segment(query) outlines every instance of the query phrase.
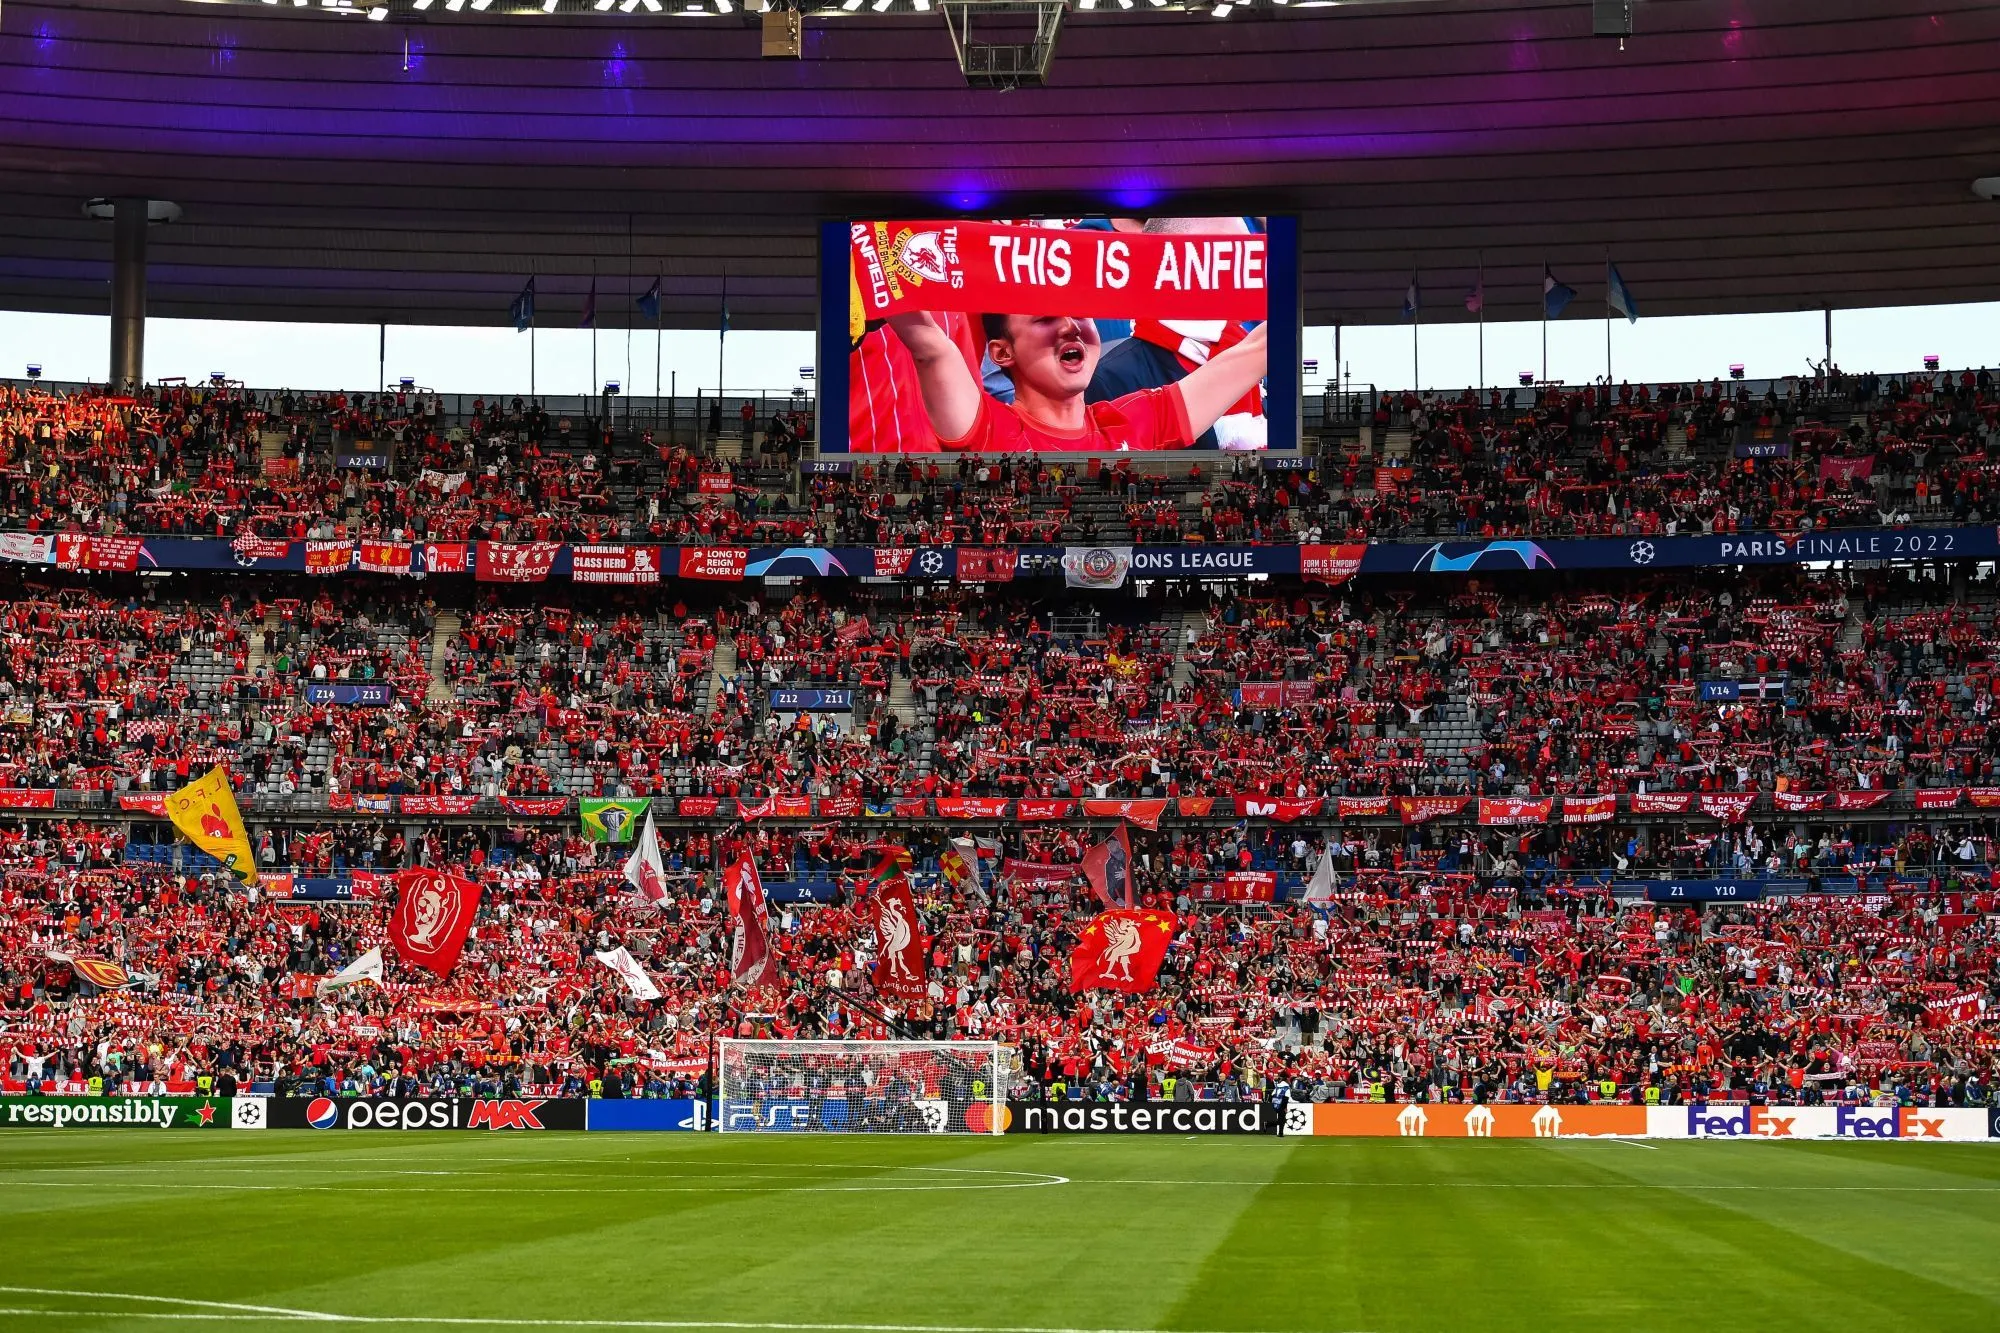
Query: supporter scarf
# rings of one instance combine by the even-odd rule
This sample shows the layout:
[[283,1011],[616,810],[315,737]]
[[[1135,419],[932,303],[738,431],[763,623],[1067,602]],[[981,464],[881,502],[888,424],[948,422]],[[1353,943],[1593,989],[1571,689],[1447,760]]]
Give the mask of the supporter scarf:
[[[1243,324],[1224,321],[1206,321],[1142,319],[1135,322],[1132,336],[1173,353],[1185,371],[1190,371],[1206,363],[1215,354],[1235,346],[1248,335]],[[1254,387],[1229,409],[1228,414],[1262,415],[1264,410],[1261,389]]]

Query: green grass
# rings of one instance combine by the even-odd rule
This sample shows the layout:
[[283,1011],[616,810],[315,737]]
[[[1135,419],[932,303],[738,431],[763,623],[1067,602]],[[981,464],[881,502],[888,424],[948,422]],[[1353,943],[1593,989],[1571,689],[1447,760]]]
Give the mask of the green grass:
[[518,1326],[832,1326],[1100,1330],[1608,1330],[1632,1327],[1971,1329],[2000,1327],[2000,1152],[1974,1145],[1087,1138],[946,1139],[645,1134],[170,1133],[64,1130],[0,1135],[0,1287],[0,1309],[0,1330],[297,1328],[285,1311],[387,1318],[386,1327]]

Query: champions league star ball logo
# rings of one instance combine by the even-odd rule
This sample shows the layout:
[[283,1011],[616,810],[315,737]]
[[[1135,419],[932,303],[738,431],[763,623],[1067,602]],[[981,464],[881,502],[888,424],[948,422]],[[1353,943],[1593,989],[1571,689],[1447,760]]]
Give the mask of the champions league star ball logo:
[[449,879],[431,876],[425,878],[417,889],[412,911],[410,941],[413,947],[422,950],[435,949],[439,935],[457,915],[457,894]]
[[1630,546],[1629,555],[1633,563],[1640,565],[1647,565],[1652,562],[1656,554],[1656,549],[1650,541],[1636,541]]
[[934,549],[926,549],[921,554],[918,561],[919,567],[922,572],[929,575],[935,575],[943,572],[944,560],[942,553]]

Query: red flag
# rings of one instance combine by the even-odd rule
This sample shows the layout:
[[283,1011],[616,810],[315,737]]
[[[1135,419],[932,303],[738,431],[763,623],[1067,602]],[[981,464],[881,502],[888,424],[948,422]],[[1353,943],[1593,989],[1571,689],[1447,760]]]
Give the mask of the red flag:
[[725,872],[724,881],[729,911],[735,925],[731,959],[732,981],[752,987],[779,984],[777,965],[769,944],[766,897],[759,874],[751,857],[744,853]]
[[1133,888],[1130,873],[1131,852],[1127,831],[1122,823],[1113,837],[1091,848],[1082,858],[1082,866],[1090,886],[1106,907],[1116,906],[1115,898],[1121,896],[1128,907],[1133,903]]
[[1152,989],[1178,921],[1170,911],[1119,909],[1100,914],[1086,928],[1071,954],[1071,992],[1105,989],[1137,994]]
[[879,995],[905,1003],[928,998],[927,962],[929,945],[911,894],[907,877],[899,873],[883,876],[874,893],[875,928],[879,957],[873,967],[872,979]]
[[455,967],[478,909],[482,890],[480,884],[451,873],[425,869],[409,869],[395,875],[398,899],[389,924],[389,937],[399,957],[445,978]]

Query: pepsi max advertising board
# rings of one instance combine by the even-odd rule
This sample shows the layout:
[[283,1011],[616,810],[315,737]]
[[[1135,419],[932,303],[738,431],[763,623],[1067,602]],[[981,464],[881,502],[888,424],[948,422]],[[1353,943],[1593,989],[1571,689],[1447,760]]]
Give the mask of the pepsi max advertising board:
[[274,1129],[365,1130],[583,1131],[586,1127],[585,1099],[475,1098],[296,1097],[270,1100],[269,1126]]

